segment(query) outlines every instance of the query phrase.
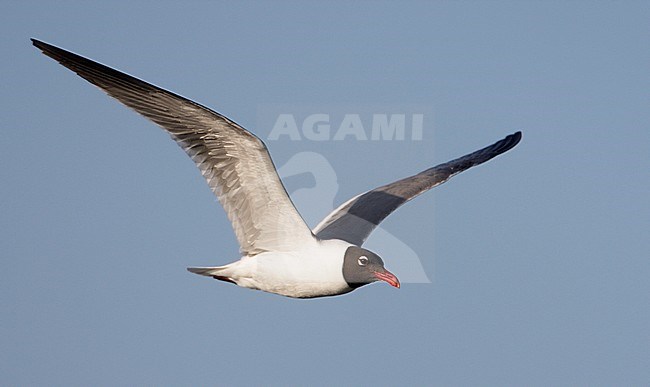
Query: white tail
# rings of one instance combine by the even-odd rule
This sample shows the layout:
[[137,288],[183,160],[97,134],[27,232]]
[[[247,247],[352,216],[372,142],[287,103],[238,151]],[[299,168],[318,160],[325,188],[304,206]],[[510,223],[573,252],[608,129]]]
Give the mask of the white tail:
[[188,267],[187,270],[193,273],[205,276],[213,277],[215,279],[233,283],[237,283],[232,279],[227,276],[221,275],[221,272],[225,269],[227,269],[227,266],[222,266],[220,267]]

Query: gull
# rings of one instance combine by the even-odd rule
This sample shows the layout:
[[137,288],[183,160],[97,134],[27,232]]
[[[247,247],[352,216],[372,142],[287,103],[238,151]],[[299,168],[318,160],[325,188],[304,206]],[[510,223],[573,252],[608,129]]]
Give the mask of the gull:
[[401,287],[398,278],[385,268],[382,258],[375,253],[361,247],[380,222],[404,203],[467,169],[485,162],[513,148],[521,140],[521,132],[516,132],[489,146],[459,158],[355,196],[331,212],[311,231],[292,203],[278,175],[265,144],[256,136],[228,118],[198,103],[86,58],[32,38],[32,43],[45,54],[96,86],[118,101],[162,127],[195,163],[227,214],[240,246],[241,259],[223,266],[187,268],[190,272],[233,283],[239,286],[295,298],[312,298],[340,295],[377,281],[383,281],[397,288]]

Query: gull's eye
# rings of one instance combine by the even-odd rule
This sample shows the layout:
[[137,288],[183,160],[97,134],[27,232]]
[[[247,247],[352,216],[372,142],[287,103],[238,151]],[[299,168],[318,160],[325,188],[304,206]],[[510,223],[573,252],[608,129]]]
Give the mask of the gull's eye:
[[361,266],[366,266],[369,261],[369,259],[365,256],[360,256],[358,259],[358,264]]

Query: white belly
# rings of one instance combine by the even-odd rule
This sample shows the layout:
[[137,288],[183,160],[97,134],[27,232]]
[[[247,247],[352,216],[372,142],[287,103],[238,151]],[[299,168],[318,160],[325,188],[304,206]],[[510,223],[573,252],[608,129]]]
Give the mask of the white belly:
[[239,261],[229,265],[228,275],[240,286],[297,298],[309,298],[334,295],[346,293],[352,290],[344,279],[342,269],[344,254],[350,243],[337,240],[330,240],[326,241],[320,241],[316,244],[300,251],[289,253],[266,252],[252,257],[244,257]]

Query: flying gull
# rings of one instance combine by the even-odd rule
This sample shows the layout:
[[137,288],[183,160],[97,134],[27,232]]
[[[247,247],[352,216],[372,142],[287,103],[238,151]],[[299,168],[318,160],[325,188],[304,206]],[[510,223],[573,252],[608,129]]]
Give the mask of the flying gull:
[[233,283],[239,286],[296,298],[312,298],[344,294],[364,285],[381,280],[399,289],[400,283],[396,276],[385,269],[383,260],[376,254],[361,247],[370,234],[380,222],[404,203],[467,169],[485,162],[517,145],[521,138],[521,132],[516,132],[489,146],[449,162],[431,168],[414,175],[366,192],[352,198],[333,211],[311,231],[306,224],[286,193],[265,145],[259,138],[221,114],[190,100],[98,63],[52,45],[33,39],[33,44],[43,52],[122,103],[162,127],[194,161],[226,212],[240,245],[241,259],[224,266],[187,268],[190,272]]

